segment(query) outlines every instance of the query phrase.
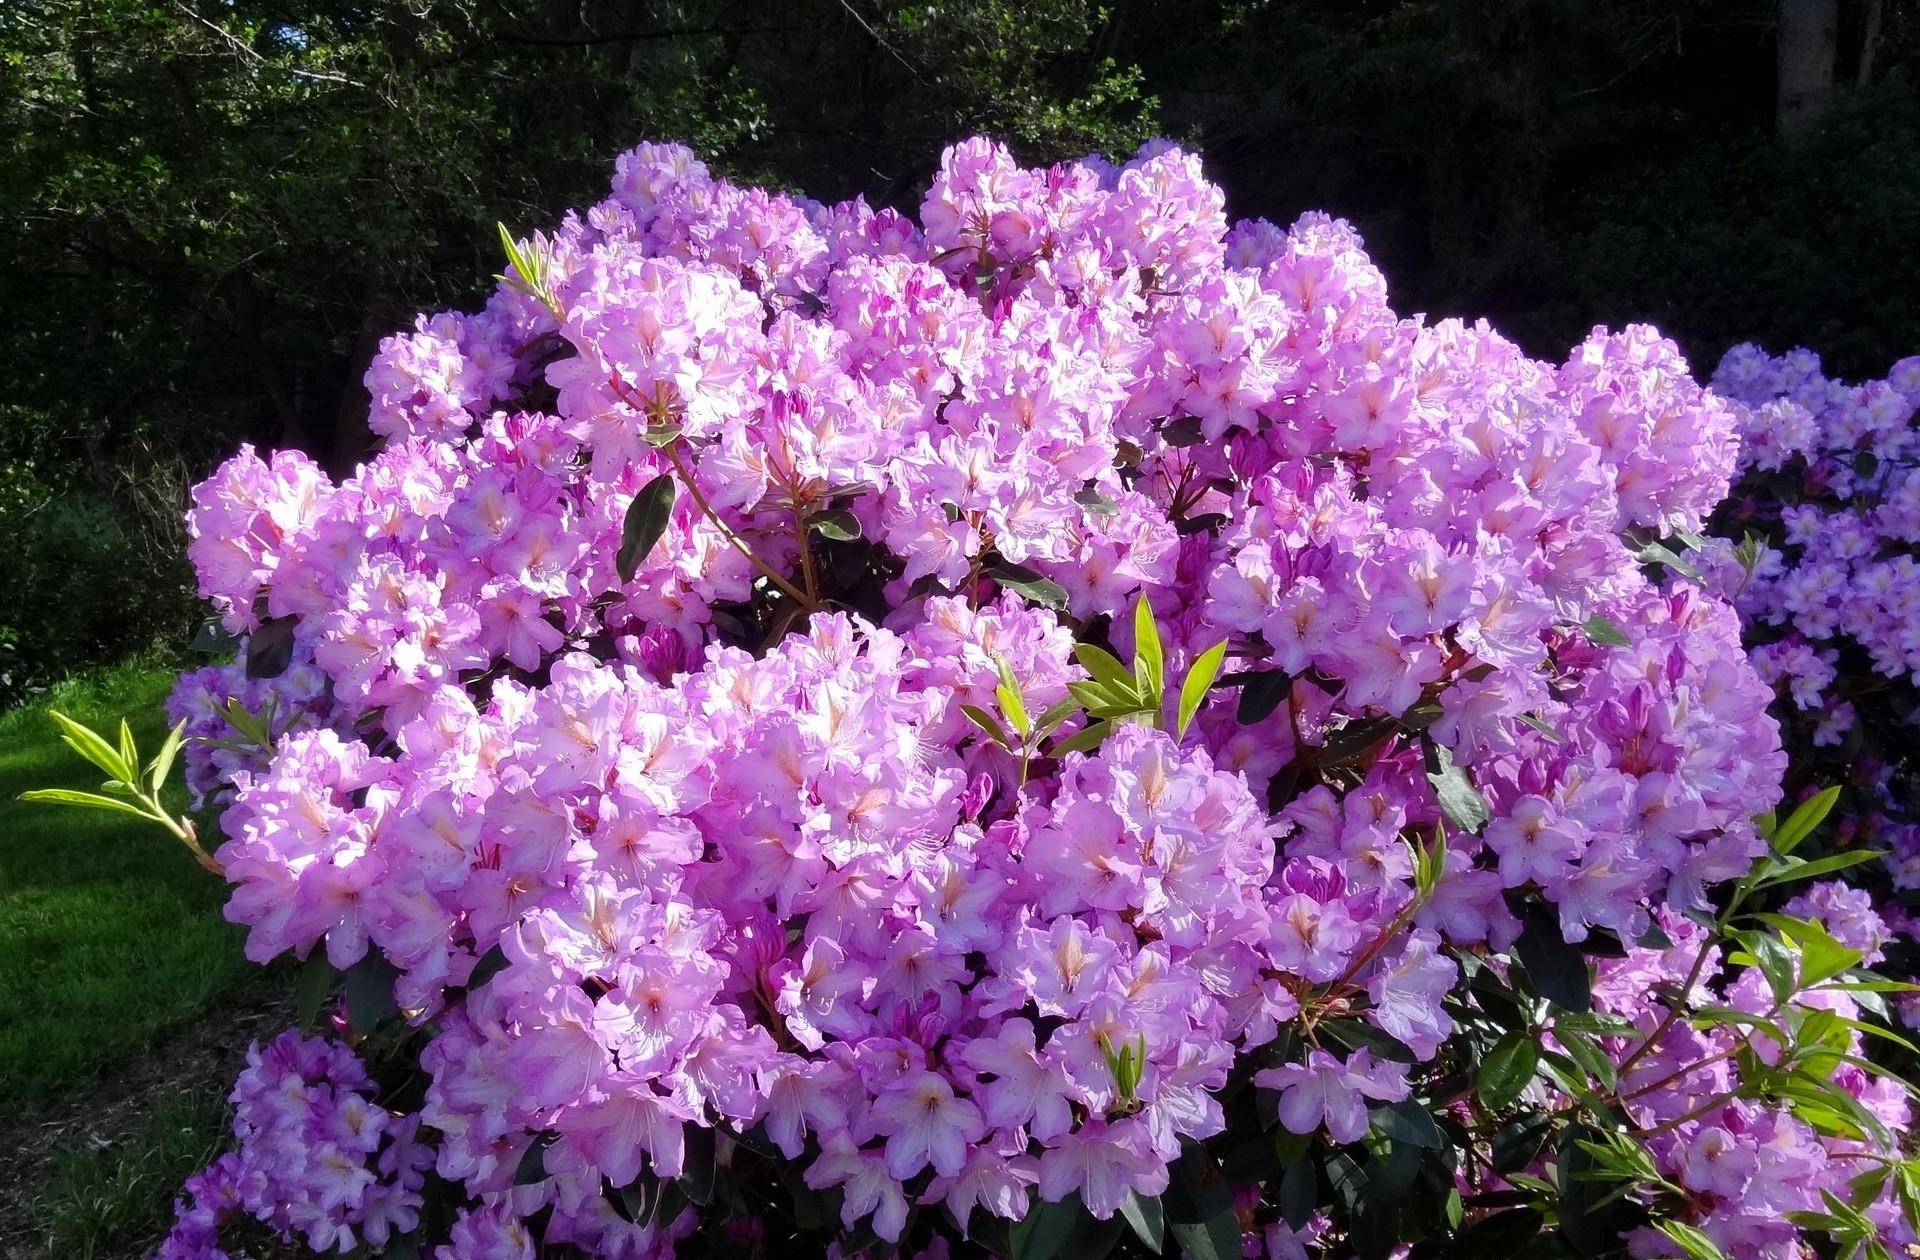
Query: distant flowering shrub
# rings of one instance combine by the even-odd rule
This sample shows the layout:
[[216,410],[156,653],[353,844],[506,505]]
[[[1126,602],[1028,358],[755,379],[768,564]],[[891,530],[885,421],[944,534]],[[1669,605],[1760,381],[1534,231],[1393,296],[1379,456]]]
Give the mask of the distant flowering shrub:
[[167,1256],[216,1256],[212,1219],[239,1212],[316,1246],[435,1257],[832,1255],[1259,1256],[1537,1253],[1775,1256],[1914,1243],[1907,1099],[1881,1068],[1861,920],[1842,891],[1782,912],[1827,795],[1776,821],[1784,755],[1732,608],[1661,567],[1722,499],[1737,463],[1736,416],[1651,329],[1598,330],[1559,367],[1530,360],[1486,325],[1399,318],[1354,232],[1326,216],[1228,227],[1220,192],[1174,147],[1032,171],[982,139],[949,149],[918,221],[856,202],[830,207],[716,180],[683,148],[646,145],[619,159],[612,198],[524,242],[482,312],[433,316],[388,341],[367,377],[384,450],[337,485],[297,454],[242,451],[196,492],[191,557],[245,663],[182,680],[195,790],[227,798],[218,853],[253,959],[306,958],[303,991],[340,1041],[280,1039],[238,1091],[240,1151],[196,1181]]
[[1887,861],[1850,872],[1874,891],[1856,909],[1861,918],[1884,919],[1900,940],[1902,976],[1920,971],[1911,915],[1920,902],[1920,815],[1913,804],[1920,779],[1920,507],[1920,355],[1897,362],[1884,379],[1853,386],[1824,376],[1818,356],[1801,349],[1775,358],[1752,344],[1729,350],[1713,377],[1716,389],[1738,403],[1743,442],[1738,483],[1700,557],[1711,581],[1741,610],[1756,667],[1781,697],[1777,706],[1799,772],[1791,789],[1821,777],[1846,784],[1831,845],[1840,850],[1884,850]]

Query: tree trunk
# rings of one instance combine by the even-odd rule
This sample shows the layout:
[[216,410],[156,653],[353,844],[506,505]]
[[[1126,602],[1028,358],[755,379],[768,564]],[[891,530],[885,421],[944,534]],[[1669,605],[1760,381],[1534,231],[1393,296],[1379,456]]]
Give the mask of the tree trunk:
[[1819,122],[1829,102],[1832,90],[1837,40],[1838,0],[1780,0],[1777,39],[1777,131],[1789,141],[1803,136]]
[[1863,30],[1857,72],[1857,85],[1864,88],[1871,85],[1873,64],[1883,22],[1883,0],[1867,0],[1863,24]]

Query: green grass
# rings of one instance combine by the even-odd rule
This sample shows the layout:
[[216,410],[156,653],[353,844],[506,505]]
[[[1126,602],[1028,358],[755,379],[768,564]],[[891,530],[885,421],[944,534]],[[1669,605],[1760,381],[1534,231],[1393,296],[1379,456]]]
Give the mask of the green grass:
[[102,1260],[138,1254],[166,1233],[173,1219],[172,1204],[186,1178],[210,1162],[222,1148],[227,1122],[227,1105],[218,1093],[195,1093],[159,1099],[138,1130],[125,1141],[99,1147],[81,1143],[67,1145],[54,1154],[52,1174],[31,1207],[45,1242],[44,1256],[67,1260]]
[[184,848],[155,825],[105,812],[20,802],[19,792],[40,787],[98,788],[100,775],[61,744],[44,712],[50,706],[102,730],[129,716],[144,756],[157,748],[164,734],[160,707],[174,677],[170,669],[138,659],[61,685],[39,704],[0,715],[0,1112],[9,1101],[56,1096],[83,1087],[108,1066],[149,1046],[156,1036],[201,1014],[246,973],[237,930],[219,916],[226,887],[197,866]]

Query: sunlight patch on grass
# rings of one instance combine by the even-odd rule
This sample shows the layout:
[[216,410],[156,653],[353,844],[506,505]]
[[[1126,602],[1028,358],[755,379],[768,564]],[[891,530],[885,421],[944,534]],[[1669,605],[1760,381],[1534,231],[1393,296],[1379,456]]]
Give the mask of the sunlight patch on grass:
[[151,662],[133,661],[56,688],[42,703],[0,715],[0,1098],[43,1096],[83,1084],[98,1070],[149,1045],[155,1036],[200,1014],[245,973],[238,932],[219,917],[226,887],[197,867],[185,850],[157,827],[114,814],[20,802],[18,793],[40,787],[98,788],[99,774],[62,746],[44,710],[51,706],[95,727],[116,727],[120,715],[129,717],[143,752],[157,748],[164,735],[161,706],[174,672]]

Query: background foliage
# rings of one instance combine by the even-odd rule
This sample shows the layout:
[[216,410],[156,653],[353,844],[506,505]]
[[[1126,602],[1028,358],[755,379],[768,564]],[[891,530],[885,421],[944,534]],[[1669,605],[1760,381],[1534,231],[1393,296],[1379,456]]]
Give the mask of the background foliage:
[[1832,0],[1831,94],[1818,127],[1790,144],[1775,137],[1775,0],[1193,0],[790,0],[468,0],[435,4],[345,0],[290,7],[272,0],[26,0],[0,11],[0,327],[0,530],[12,544],[0,568],[0,705],[77,666],[192,627],[192,605],[176,532],[184,487],[237,441],[304,448],[338,471],[364,453],[364,368],[379,339],[424,309],[464,303],[496,264],[494,221],[538,222],[601,186],[605,157],[644,137],[686,140],[724,172],[838,197],[913,205],[944,142],[975,131],[1004,135],[1030,161],[1130,149],[1154,133],[1201,145],[1236,214],[1281,220],[1322,205],[1356,222],[1409,309],[1489,316],[1534,352],[1555,358],[1593,323],[1651,319],[1680,339],[1700,367],[1738,340],[1819,346],[1839,375],[1866,376],[1920,345],[1920,16],[1911,0]]

